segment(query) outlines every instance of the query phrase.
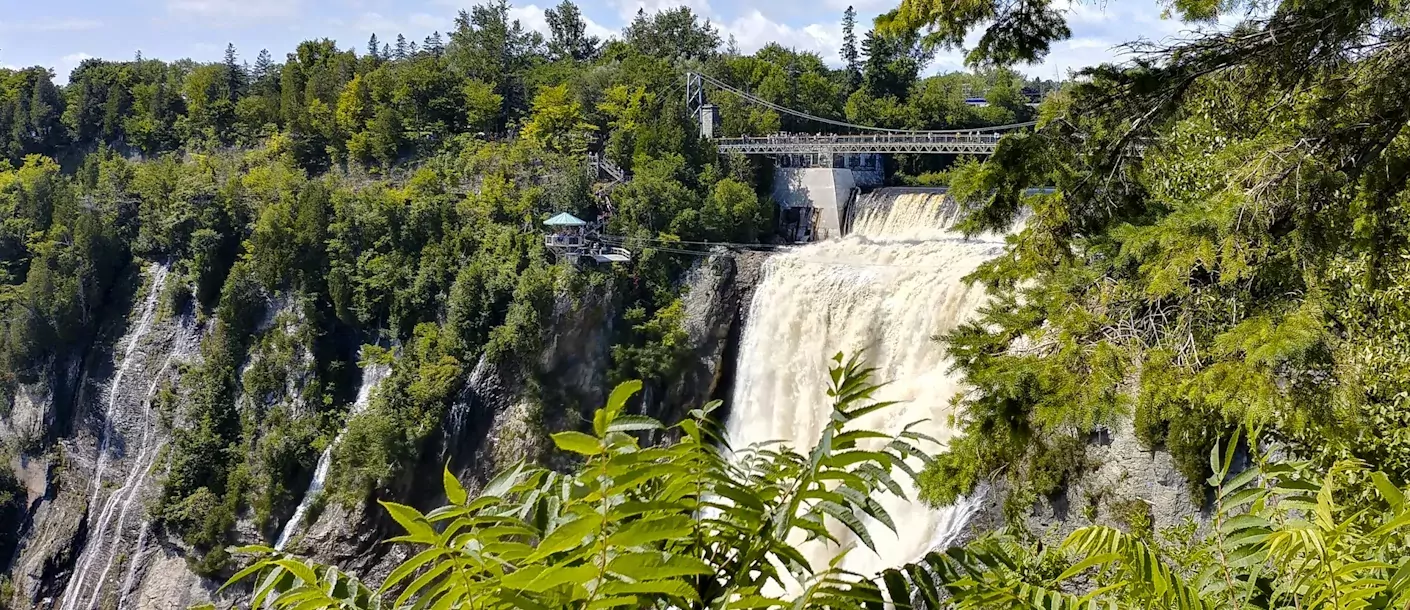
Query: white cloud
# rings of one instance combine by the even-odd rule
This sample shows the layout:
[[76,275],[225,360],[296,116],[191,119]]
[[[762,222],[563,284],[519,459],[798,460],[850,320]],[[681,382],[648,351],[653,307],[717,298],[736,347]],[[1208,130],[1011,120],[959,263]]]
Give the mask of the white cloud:
[[448,31],[452,21],[449,19],[425,13],[416,13],[409,16],[407,20],[408,25],[418,30]]
[[365,12],[358,16],[354,26],[360,32],[385,34],[389,32],[401,33],[405,30],[400,24],[375,12]]
[[510,19],[519,21],[526,28],[535,31],[547,36],[550,31],[544,11],[535,5],[531,4],[526,6],[516,6],[509,9],[508,14]]
[[0,21],[0,31],[23,32],[48,32],[71,31],[83,31],[97,29],[103,26],[102,22],[90,19],[76,19],[72,18],[60,19],[46,18],[41,20],[18,22]]
[[843,11],[849,6],[853,7],[858,13],[864,13],[879,12],[893,8],[897,3],[893,0],[826,0],[825,4],[830,9],[837,11]]
[[1108,22],[1116,18],[1115,7],[1109,6],[1107,2],[1093,2],[1081,0],[1068,0],[1056,3],[1060,10],[1066,11],[1065,17],[1069,25],[1079,27],[1083,24],[1092,24]]
[[619,15],[623,21],[628,23],[635,17],[639,10],[644,10],[647,15],[652,14],[665,10],[684,6],[689,8],[697,15],[710,17],[714,15],[708,0],[608,0],[609,4],[617,9]]
[[299,0],[167,0],[168,12],[195,17],[246,20],[255,20],[293,17],[299,13]]
[[840,23],[812,24],[801,27],[795,27],[774,21],[765,16],[755,8],[747,14],[721,26],[722,36],[726,38],[733,36],[741,52],[752,53],[772,42],[800,51],[818,53],[828,64],[836,66],[841,64],[840,49],[842,42],[842,29]]
[[[526,28],[538,32],[547,38],[551,33],[544,10],[533,4],[520,7],[512,7],[509,11],[510,18],[518,21]],[[614,31],[597,23],[586,16],[581,16],[584,22],[587,35],[596,37],[600,40],[605,40],[615,35]]]

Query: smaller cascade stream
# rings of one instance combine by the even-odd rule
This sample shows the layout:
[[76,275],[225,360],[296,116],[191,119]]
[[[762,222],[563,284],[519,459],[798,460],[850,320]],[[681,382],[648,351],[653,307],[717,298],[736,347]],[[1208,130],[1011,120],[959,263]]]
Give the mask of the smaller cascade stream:
[[[138,498],[161,445],[155,438],[156,426],[152,411],[152,403],[158,389],[182,347],[177,336],[160,335],[154,341],[147,341],[160,309],[158,304],[169,271],[164,265],[152,264],[148,271],[152,281],[138,312],[136,323],[128,334],[121,361],[110,382],[98,442],[98,451],[89,498],[90,507],[98,507],[106,473],[114,460],[118,461],[117,467],[128,466],[120,486],[103,499],[100,508],[88,511],[89,533],[63,595],[63,609],[96,608],[105,581],[121,549],[130,511]],[[158,357],[161,363],[141,397],[123,404],[121,398],[135,375],[139,382]],[[147,351],[159,346],[165,337],[172,344],[164,351]],[[89,579],[99,561],[104,566],[95,580]],[[123,440],[121,450],[113,449],[114,440],[119,437]],[[137,404],[142,405],[140,414],[129,411]],[[89,597],[83,602],[85,588],[91,585]],[[137,455],[128,460],[135,449]]]
[[[108,401],[104,413],[104,420],[102,425],[96,466],[89,497],[95,499],[102,482],[103,473],[109,459],[109,451],[114,429],[113,417],[122,387],[122,381],[137,360],[133,357],[143,338],[149,330],[158,310],[157,303],[165,283],[168,268],[153,263],[151,270],[152,284],[145,298],[142,307],[142,313],[125,349],[123,359],[110,384]],[[93,516],[90,512],[90,521]]]
[[[323,491],[330,468],[333,450],[342,439],[346,431],[345,426],[321,454],[312,479],[299,504],[282,529],[275,545],[276,550],[284,550],[298,532],[312,504]],[[349,419],[361,413],[369,406],[373,392],[377,385],[391,373],[391,367],[380,364],[372,364],[363,370],[362,378],[357,395],[348,415]]]

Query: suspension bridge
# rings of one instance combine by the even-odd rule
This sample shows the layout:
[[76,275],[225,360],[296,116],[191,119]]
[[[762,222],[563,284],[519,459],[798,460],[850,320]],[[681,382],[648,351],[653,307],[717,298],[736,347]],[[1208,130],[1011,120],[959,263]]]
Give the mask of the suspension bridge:
[[[686,105],[692,115],[698,117],[702,134],[713,139],[720,152],[754,155],[831,155],[908,153],[917,154],[988,155],[993,153],[1004,132],[1034,126],[1034,121],[973,129],[951,130],[903,130],[860,125],[813,115],[773,103],[704,74],[688,73],[686,87]],[[797,134],[790,133],[732,138],[714,138],[714,128],[719,115],[717,107],[706,102],[705,91],[707,86],[734,95],[742,100],[780,113],[853,133]]]

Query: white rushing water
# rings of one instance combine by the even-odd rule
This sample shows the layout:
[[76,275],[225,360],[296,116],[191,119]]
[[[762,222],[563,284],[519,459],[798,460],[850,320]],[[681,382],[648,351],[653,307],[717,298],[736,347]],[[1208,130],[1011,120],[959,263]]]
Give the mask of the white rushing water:
[[[98,579],[94,581],[90,598],[82,607],[96,607],[98,597],[121,543],[127,516],[144,475],[156,453],[151,445],[154,421],[151,415],[151,404],[163,376],[171,363],[172,356],[168,354],[143,397],[143,412],[139,421],[140,437],[124,438],[124,450],[118,458],[126,457],[135,447],[138,452],[119,488],[108,495],[99,510],[89,512],[89,530],[87,539],[73,574],[65,586],[63,610],[74,610],[80,607],[80,599],[94,564],[102,558],[106,563]],[[150,269],[152,281],[123,351],[123,357],[109,385],[108,396],[98,442],[98,453],[89,497],[90,505],[95,505],[102,487],[104,473],[112,458],[112,442],[117,434],[118,404],[124,388],[124,383],[133,373],[140,373],[138,349],[151,329],[159,308],[158,303],[167,275],[167,268],[154,263]],[[116,528],[112,521],[117,516]]]
[[[900,400],[904,403],[869,415],[855,425],[894,434],[912,422],[929,420],[916,429],[945,443],[951,436],[951,399],[961,388],[957,375],[948,372],[951,364],[936,337],[964,322],[985,302],[982,288],[965,286],[962,278],[1002,251],[1003,241],[995,237],[968,239],[946,230],[954,210],[939,193],[883,190],[868,196],[849,236],[796,248],[769,258],[749,311],[736,369],[737,376],[727,428],[733,447],[780,439],[801,452],[811,449],[831,413],[831,401],[826,394],[830,357],[840,350],[849,355],[863,353],[867,364],[877,369],[874,381],[889,383],[877,394],[877,400]],[[880,501],[893,518],[900,536],[874,522],[869,529],[878,549],[874,554],[837,523],[830,523],[831,532],[850,549],[840,567],[866,575],[909,562],[953,539],[975,508],[970,503],[939,510],[888,495]],[[816,570],[824,569],[843,547],[812,542],[800,548]],[[913,488],[902,472],[896,477],[914,501]]]
[[[276,550],[283,550],[298,532],[312,504],[323,491],[330,468],[333,449],[341,440],[347,428],[344,428],[324,450],[321,454],[312,479],[299,504],[282,529],[275,545]],[[363,370],[362,378],[355,401],[350,410],[349,418],[361,413],[368,407],[374,389],[392,371],[388,365],[374,364]]]

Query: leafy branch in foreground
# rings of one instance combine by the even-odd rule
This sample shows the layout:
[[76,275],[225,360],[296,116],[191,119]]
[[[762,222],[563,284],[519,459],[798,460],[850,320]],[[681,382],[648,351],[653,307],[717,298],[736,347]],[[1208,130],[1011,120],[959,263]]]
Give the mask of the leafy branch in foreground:
[[[1410,607],[1410,540],[1406,534],[1410,510],[1403,491],[1362,462],[1348,459],[1321,473],[1312,462],[1264,462],[1231,476],[1238,439],[1210,452],[1211,484],[1216,492],[1208,536],[1182,555],[1193,561],[1176,561],[1176,553],[1145,537],[1102,526],[1078,529],[1056,549],[1030,549],[999,533],[964,548],[929,554],[922,563],[904,568],[928,608],[937,608],[942,594],[955,608],[1029,608],[1049,610],[1086,608],[1255,609],[1382,609]],[[1059,575],[1040,569],[1056,553],[1066,554],[1058,562],[1071,562]],[[884,575],[894,594],[905,592],[899,570]]]
[[418,552],[396,568],[377,589],[333,567],[322,566],[260,546],[237,549],[257,559],[226,583],[254,582],[253,607],[286,609],[355,608],[606,608],[619,606],[700,608],[877,607],[886,599],[869,577],[841,570],[839,561],[813,566],[802,550],[803,544],[840,543],[844,530],[868,547],[874,546],[868,520],[896,529],[877,497],[904,492],[892,476],[893,469],[915,476],[907,458],[927,459],[912,444],[931,440],[908,429],[895,436],[848,427],[855,419],[891,405],[873,400],[872,370],[838,353],[831,372],[832,416],[807,454],[773,442],[731,452],[709,417],[718,402],[696,411],[676,427],[682,440],[672,446],[642,447],[635,434],[663,427],[653,419],[626,413],[628,401],[641,387],[640,381],[621,384],[594,417],[591,433],[571,431],[553,435],[558,448],[582,456],[579,470],[566,475],[523,463],[497,477],[473,497],[448,470],[443,477],[449,505],[424,514],[409,506],[381,503],[407,533],[389,541],[413,546]]

